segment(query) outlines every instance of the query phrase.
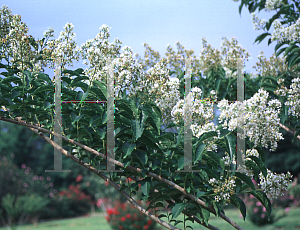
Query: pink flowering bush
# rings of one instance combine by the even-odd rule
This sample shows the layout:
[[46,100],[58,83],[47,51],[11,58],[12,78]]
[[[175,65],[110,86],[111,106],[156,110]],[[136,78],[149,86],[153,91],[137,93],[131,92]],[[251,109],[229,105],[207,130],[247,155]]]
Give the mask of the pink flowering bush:
[[295,206],[300,206],[300,184],[297,177],[295,177],[293,183],[288,187],[289,197],[292,201],[292,205]]

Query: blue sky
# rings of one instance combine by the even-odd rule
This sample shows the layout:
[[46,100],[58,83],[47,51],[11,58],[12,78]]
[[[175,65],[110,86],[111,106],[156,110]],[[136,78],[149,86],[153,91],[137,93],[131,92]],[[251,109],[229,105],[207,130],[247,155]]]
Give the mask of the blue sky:
[[[240,17],[238,11],[239,3],[228,0],[91,0],[87,1],[73,0],[11,0],[1,2],[6,5],[12,10],[13,14],[18,14],[22,16],[22,20],[28,25],[29,33],[36,38],[41,38],[45,30],[49,27],[54,27],[56,39],[67,22],[72,23],[77,37],[76,42],[80,45],[90,39],[94,38],[99,31],[99,27],[104,24],[110,26],[111,42],[117,37],[123,42],[123,46],[127,45],[132,48],[134,53],[144,54],[143,42],[149,44],[151,48],[158,52],[163,56],[166,51],[166,48],[169,43],[175,50],[175,44],[178,40],[186,49],[193,49],[198,58],[202,47],[202,37],[206,38],[209,44],[216,48],[220,48],[223,35],[230,39],[235,36],[239,43],[250,53],[253,58],[246,62],[246,71],[255,72],[252,67],[257,61],[257,56],[262,49],[268,59],[274,52],[275,43],[268,46],[266,40],[259,44],[253,44],[256,37],[262,33],[261,31],[254,31],[252,23],[251,16],[245,7]],[[263,11],[258,14],[260,18],[269,19],[271,14]]]

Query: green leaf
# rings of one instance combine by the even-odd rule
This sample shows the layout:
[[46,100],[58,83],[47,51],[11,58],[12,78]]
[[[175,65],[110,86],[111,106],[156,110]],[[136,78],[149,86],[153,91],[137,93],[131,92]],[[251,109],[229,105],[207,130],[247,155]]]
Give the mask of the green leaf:
[[47,82],[48,83],[52,85],[53,84],[48,74],[42,73],[41,72],[36,75],[37,79],[40,79]]
[[254,156],[247,156],[250,158],[255,162],[261,171],[265,178],[266,176],[267,178],[267,170],[265,165],[261,159]]
[[5,78],[0,82],[3,84],[11,83],[12,82],[16,84],[22,85],[22,82],[20,78],[15,76],[9,76]]
[[45,109],[47,109],[54,105],[54,104],[49,103],[51,102],[45,101],[44,106]]
[[299,55],[297,53],[293,53],[293,54],[287,56],[288,69],[289,68],[291,67],[293,62]]
[[265,33],[264,33],[258,36],[255,41],[254,43],[258,41],[258,45],[266,36],[271,35],[271,34],[267,32]]
[[177,170],[183,169],[184,167],[184,166],[188,165],[188,162],[184,162],[185,157],[183,156],[181,156],[178,161],[178,169]]
[[206,140],[215,136],[217,136],[217,132],[215,131],[208,131],[210,132],[206,132],[201,135],[199,139],[200,142],[202,142]]
[[232,162],[233,157],[236,151],[236,137],[232,134],[230,134],[225,136],[225,142],[227,150],[230,156],[230,162]]
[[151,106],[152,105],[147,104],[143,107],[143,111],[144,110],[147,112],[148,116],[147,120],[152,127],[158,132],[159,135],[160,133],[160,128],[161,124],[160,119],[157,114]]
[[148,198],[149,194],[149,192],[151,185],[151,178],[147,178],[145,179],[140,182],[141,186],[142,193]]
[[75,88],[79,87],[80,88],[85,92],[88,90],[89,86],[85,83],[78,81],[80,82],[75,82],[75,83],[68,85],[71,87]]
[[201,207],[200,210],[201,208],[201,215],[203,219],[206,224],[207,225],[208,225],[208,221],[210,216],[210,212],[208,210]]
[[240,179],[240,180],[244,182],[253,190],[255,190],[255,187],[250,177],[246,175],[239,172],[235,172],[235,176]]
[[144,130],[144,126],[142,125],[140,125],[140,121],[138,120],[131,120],[131,126],[134,137],[134,139],[135,141],[142,136]]
[[129,142],[125,142],[122,147],[124,154],[123,158],[125,158],[132,153],[132,151],[136,148],[136,144],[135,143],[129,144]]
[[134,154],[137,155],[138,158],[141,162],[143,166],[146,165],[147,161],[148,161],[148,157],[146,152],[140,151],[135,151]]
[[194,164],[198,161],[200,162],[202,158],[204,150],[206,145],[205,144],[201,144],[197,146],[195,153],[195,157]]
[[102,82],[94,80],[93,82],[95,86],[97,86],[101,91],[105,98],[106,101],[107,99],[107,85]]
[[70,84],[71,87],[73,87],[71,86],[77,82],[84,80],[89,80],[89,77],[85,76],[79,76],[73,79],[72,80]]
[[172,209],[172,218],[177,218],[184,209],[188,204],[186,203],[177,203],[179,204],[175,204],[175,205]]
[[64,70],[63,69],[62,74],[69,74],[71,76],[80,76],[80,75],[77,71],[69,70]]
[[0,84],[0,88],[3,90],[5,90],[9,91],[10,90],[8,86],[4,84]]
[[24,70],[23,73],[25,75],[26,87],[29,87],[30,83],[32,79],[31,73],[27,70]]
[[11,99],[14,99],[15,97],[20,95],[20,94],[19,90],[15,89],[12,90],[12,95]]
[[55,92],[54,91],[54,86],[52,85],[41,85],[43,86],[39,86],[33,93],[34,94],[36,94],[40,92],[51,91]]
[[242,199],[241,199],[235,195],[234,195],[230,197],[230,203],[237,207],[237,209],[238,207],[243,217],[243,218],[245,222],[246,214],[246,208],[245,204]]
[[203,159],[208,163],[212,165],[216,168],[218,168],[220,165],[223,169],[225,166],[224,162],[216,153],[210,151],[206,152],[203,156]]
[[268,216],[268,220],[270,220],[270,216],[272,211],[271,203],[267,196],[261,191],[248,191],[245,193],[248,193],[252,195],[258,199],[266,209]]
[[197,196],[197,198],[199,198],[205,194],[207,192],[201,191],[198,189]]
[[83,117],[83,114],[82,114],[79,116],[78,116],[73,112],[71,112],[71,116],[72,124],[73,124],[78,121]]

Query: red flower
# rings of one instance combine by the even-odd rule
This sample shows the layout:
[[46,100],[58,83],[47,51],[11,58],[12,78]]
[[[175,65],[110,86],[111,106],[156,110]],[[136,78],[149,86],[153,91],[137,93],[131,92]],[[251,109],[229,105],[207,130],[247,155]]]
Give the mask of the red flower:
[[60,191],[62,192],[59,192],[60,197],[61,196],[65,195],[66,192],[64,191]]
[[80,174],[76,177],[75,181],[78,182],[80,182],[82,180],[83,176]]
[[112,215],[116,212],[112,209],[108,209],[107,211],[108,215]]
[[105,216],[105,218],[109,223],[110,219],[108,216]]
[[147,222],[148,225],[151,225],[152,223],[151,219],[150,221],[149,219]]
[[131,215],[129,214],[127,214],[126,217],[126,218],[130,219],[128,218],[131,218]]
[[70,190],[72,190],[76,188],[72,185],[71,185],[67,188]]
[[144,229],[148,229],[150,227],[148,225],[144,225]]
[[123,222],[127,219],[125,217],[121,217],[121,221]]

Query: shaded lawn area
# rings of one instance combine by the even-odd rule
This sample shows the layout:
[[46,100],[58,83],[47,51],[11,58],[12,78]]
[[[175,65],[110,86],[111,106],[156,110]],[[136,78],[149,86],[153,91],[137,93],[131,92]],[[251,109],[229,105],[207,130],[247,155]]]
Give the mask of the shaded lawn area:
[[[31,224],[25,225],[19,228],[21,230],[28,230],[32,229],[37,230],[69,230],[67,229],[76,230],[88,229],[91,230],[112,230],[108,224],[105,219],[103,214],[99,213],[100,214],[91,215],[87,217],[81,217],[71,218],[60,220],[47,221],[40,223],[37,227]],[[281,219],[277,222],[272,225],[268,225],[260,227],[253,225],[247,218],[245,222],[243,219],[239,217],[240,213],[238,210],[234,209],[226,210],[226,215],[246,230],[254,230],[258,229],[265,230],[283,230],[300,229],[300,207],[296,208],[291,208],[287,216]],[[222,230],[229,230],[234,229],[233,227],[223,220],[214,216],[211,216],[209,223],[216,227],[220,228]],[[192,226],[194,230],[208,229],[200,225],[196,223],[194,224],[189,221],[186,224]],[[183,224],[179,224],[175,226],[182,229],[183,229]],[[162,230],[161,226],[157,224],[157,230]],[[183,220],[183,214],[177,218]],[[1,230],[8,229],[6,228],[0,228]],[[168,219],[163,218],[164,222]]]

